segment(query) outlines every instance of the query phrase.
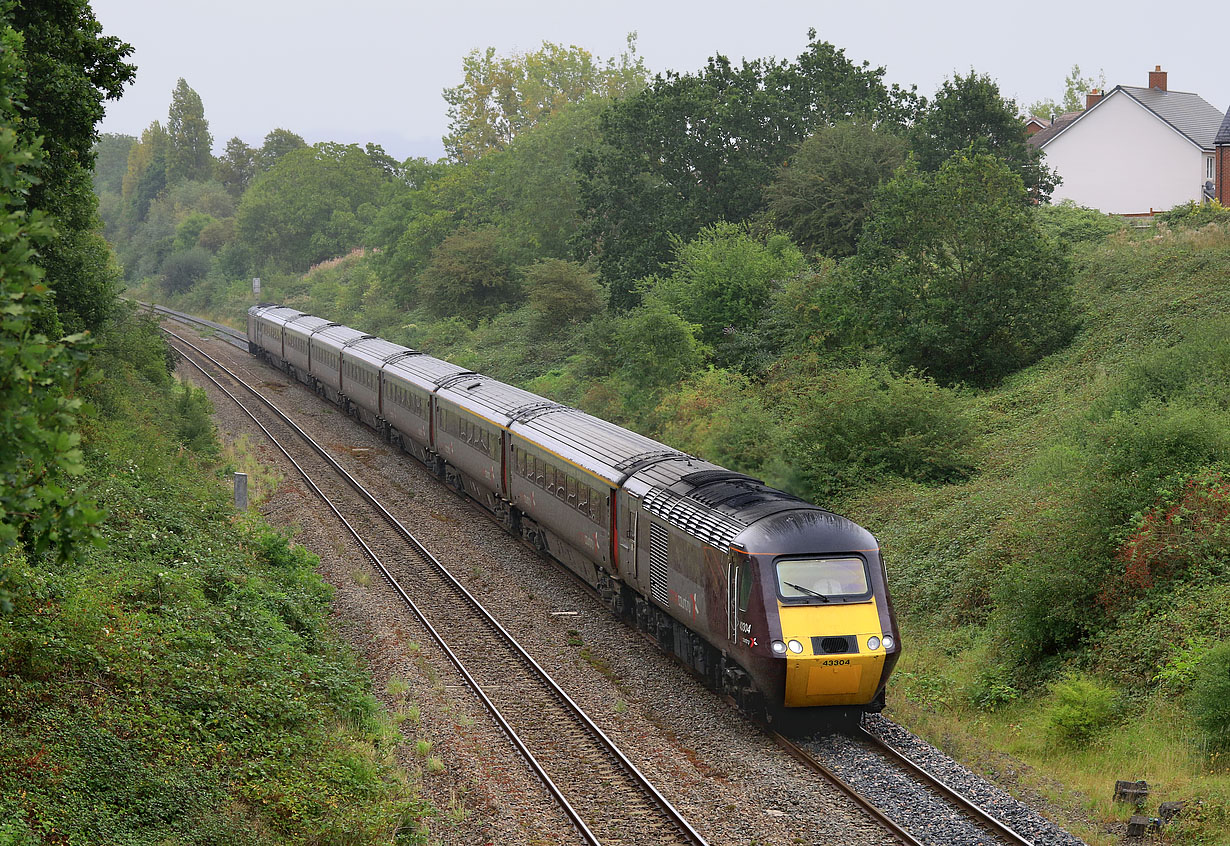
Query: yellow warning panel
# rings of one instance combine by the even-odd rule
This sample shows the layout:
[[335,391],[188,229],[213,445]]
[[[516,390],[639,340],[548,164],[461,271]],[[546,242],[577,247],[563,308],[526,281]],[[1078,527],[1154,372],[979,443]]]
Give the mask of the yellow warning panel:
[[822,666],[819,661],[811,660],[806,691],[807,696],[850,694],[859,692],[861,685],[863,666],[856,664],[848,664],[840,666]]

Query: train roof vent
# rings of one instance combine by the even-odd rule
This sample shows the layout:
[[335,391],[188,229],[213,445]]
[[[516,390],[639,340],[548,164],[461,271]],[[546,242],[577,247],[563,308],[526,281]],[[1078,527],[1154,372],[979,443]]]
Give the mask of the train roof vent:
[[647,511],[687,531],[692,535],[720,549],[726,549],[744,527],[726,516],[710,511],[670,490],[663,488],[656,488],[649,491],[642,500],[642,507]]
[[552,401],[545,401],[526,406],[511,412],[509,416],[509,423],[525,422],[555,411],[569,410],[569,407]]
[[673,459],[686,459],[692,457],[678,451],[678,450],[669,449],[658,450],[641,453],[627,457],[614,465],[614,469],[625,473],[629,476],[636,472],[654,464]]
[[725,469],[712,469],[690,473],[680,477],[682,481],[699,487],[716,481],[741,480],[759,484],[764,484],[762,480],[755,479],[749,476]]
[[481,374],[471,371],[462,371],[464,372],[450,374],[436,380],[437,387],[441,389],[451,388],[462,382],[475,379],[477,376],[481,381]]

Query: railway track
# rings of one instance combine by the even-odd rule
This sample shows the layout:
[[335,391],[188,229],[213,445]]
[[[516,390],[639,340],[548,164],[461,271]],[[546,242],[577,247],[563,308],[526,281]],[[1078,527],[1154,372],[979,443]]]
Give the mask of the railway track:
[[[490,685],[494,695],[477,694],[578,828],[587,843],[704,843],[673,808],[662,817],[671,821],[664,827],[651,821],[667,801],[651,786],[637,789],[650,800],[633,805],[613,800],[608,783],[625,764],[600,761],[602,754],[587,763],[589,771],[572,767],[573,745],[583,737],[598,737],[602,732],[586,717],[571,725],[563,712],[578,708],[481,606],[371,494],[266,398],[186,339],[168,332],[180,344],[203,357],[267,408],[264,414],[312,448],[316,461],[325,468],[315,474],[345,478],[350,490],[340,498],[360,496],[379,519],[357,518],[367,531],[379,534],[372,522],[383,522],[383,532],[394,531],[398,540],[366,543],[359,536],[359,530],[347,525],[384,576],[427,627],[470,685]],[[809,742],[802,745],[770,730],[769,734],[794,757],[838,788],[897,840],[910,846],[937,846],[941,844],[1033,844],[875,736],[864,731],[849,741],[858,754],[839,762],[820,760],[829,756]],[[401,563],[405,580],[416,593],[436,601],[444,592],[460,597],[437,632],[398,580],[398,564],[388,568],[376,550],[396,549],[396,544],[411,545],[424,567]],[[911,787],[880,806],[860,791],[858,774],[871,759],[899,774]],[[178,322],[212,331],[222,340],[247,351],[246,335],[230,328],[155,305],[152,310]],[[541,673],[547,680],[533,682],[551,688],[552,716],[533,725],[544,713],[538,699],[520,695],[531,680],[514,679],[506,671],[511,664],[530,674]],[[618,805],[618,820],[588,826],[586,813],[572,809],[574,800],[578,808]],[[346,519],[304,468],[279,446],[344,524]],[[502,655],[470,671],[457,655]],[[249,409],[189,356],[189,360],[265,429]],[[575,788],[589,783],[594,789],[568,795],[555,784],[557,779]],[[456,620],[481,620],[483,626],[455,626]],[[507,639],[498,652],[491,646],[490,638]],[[565,767],[552,775],[551,761],[566,761]]]
[[[186,338],[164,329],[185,359],[225,393],[255,422],[301,474],[307,485],[323,500],[412,613],[420,621],[574,825],[585,844],[682,844],[704,846],[705,840],[551,677],[378,499],[368,491],[290,418],[232,371]],[[254,405],[242,400],[228,385],[259,400]]]
[[[799,743],[774,732],[772,737],[796,758],[829,780],[904,842],[921,846],[948,846],[952,844],[1034,846],[1033,842],[1006,825],[979,805],[948,785],[876,735],[860,728],[853,737],[830,738],[822,744],[814,741]],[[867,796],[874,791],[878,797],[874,800]]]

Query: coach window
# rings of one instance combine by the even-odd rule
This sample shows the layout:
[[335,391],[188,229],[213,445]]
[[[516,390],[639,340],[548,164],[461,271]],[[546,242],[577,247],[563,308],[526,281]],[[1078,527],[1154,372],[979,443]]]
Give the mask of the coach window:
[[544,488],[548,494],[555,494],[556,472],[554,466],[550,464],[544,464],[545,483]]
[[556,495],[561,500],[565,499],[567,479],[566,473],[564,471],[557,469],[555,474],[556,484]]
[[576,479],[572,475],[568,475],[566,480],[567,484],[567,499],[570,505],[575,508],[578,502],[577,493],[578,484]]

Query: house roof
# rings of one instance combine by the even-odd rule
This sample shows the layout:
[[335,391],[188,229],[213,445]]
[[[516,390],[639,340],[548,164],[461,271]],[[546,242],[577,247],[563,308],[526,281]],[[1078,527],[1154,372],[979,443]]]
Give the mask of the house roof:
[[1213,141],[1215,145],[1230,145],[1230,110],[1228,110]]
[[1030,140],[1037,147],[1043,146],[1080,119],[1120,92],[1136,102],[1200,148],[1211,150],[1223,121],[1223,113],[1195,93],[1130,86],[1116,86],[1100,101],[1084,111],[1072,113],[1072,119],[1065,121],[1057,118],[1052,126],[1034,135]]
[[1050,124],[1027,139],[1027,143],[1034,147],[1039,147],[1056,135],[1083,113],[1079,110],[1056,116]]

